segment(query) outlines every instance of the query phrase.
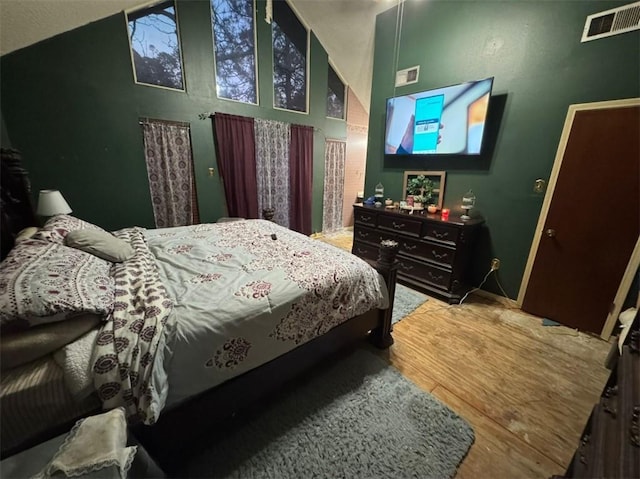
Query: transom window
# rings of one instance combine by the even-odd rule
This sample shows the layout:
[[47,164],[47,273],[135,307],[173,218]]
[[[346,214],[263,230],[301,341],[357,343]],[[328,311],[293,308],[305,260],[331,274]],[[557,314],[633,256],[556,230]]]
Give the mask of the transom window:
[[327,102],[327,117],[339,119],[345,119],[345,109],[346,87],[330,63],[328,69],[328,79]]
[[255,5],[254,0],[211,0],[211,17],[214,41],[216,76],[216,89],[218,97],[248,103],[257,104],[255,17]]
[[274,71],[273,75],[274,87],[274,107],[301,112],[307,112],[307,56],[309,40],[308,31],[285,1],[273,1],[272,39]]
[[175,5],[173,1],[167,1],[133,12],[127,13],[127,22],[129,30],[129,38],[136,82],[145,84],[182,90],[184,89],[183,70]]

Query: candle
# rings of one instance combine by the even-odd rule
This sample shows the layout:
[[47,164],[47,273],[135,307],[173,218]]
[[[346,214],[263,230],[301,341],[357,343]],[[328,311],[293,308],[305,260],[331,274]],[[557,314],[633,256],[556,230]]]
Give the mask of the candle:
[[444,220],[448,220],[450,212],[451,211],[447,208],[443,208],[441,211],[441,219]]

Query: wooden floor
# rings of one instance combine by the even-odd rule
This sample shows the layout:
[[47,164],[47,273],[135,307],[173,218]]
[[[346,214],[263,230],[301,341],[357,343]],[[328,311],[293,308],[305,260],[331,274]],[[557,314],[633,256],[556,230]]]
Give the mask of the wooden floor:
[[[431,393],[469,422],[475,431],[475,442],[458,471],[456,478],[544,478],[563,473],[574,452],[591,409],[601,392],[609,373],[603,365],[611,344],[596,337],[563,327],[543,327],[539,318],[520,311],[512,301],[496,301],[472,294],[460,305],[453,305],[431,298],[413,313],[394,326],[395,344],[388,350],[380,353],[418,386]],[[353,236],[349,233],[318,238],[350,251]]]

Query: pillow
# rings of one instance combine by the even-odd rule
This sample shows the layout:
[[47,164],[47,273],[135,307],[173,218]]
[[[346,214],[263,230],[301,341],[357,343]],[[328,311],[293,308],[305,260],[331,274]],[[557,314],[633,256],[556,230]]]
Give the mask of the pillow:
[[135,254],[134,250],[128,242],[118,238],[107,232],[97,230],[85,229],[71,231],[67,234],[64,241],[65,245],[87,252],[105,260],[113,262],[122,262],[132,258]]
[[63,320],[82,312],[106,315],[112,311],[114,300],[114,288],[113,279],[109,276],[110,263],[87,253],[56,243],[30,239],[18,243],[0,265],[0,326],[30,326]]
[[96,230],[105,232],[105,230],[95,225],[69,215],[58,215],[49,219],[45,224],[32,238],[57,243],[63,243],[66,236],[70,231],[79,230]]
[[23,229],[17,234],[17,235],[14,242],[17,243],[24,240],[32,238],[39,230],[37,227],[28,227]]
[[0,337],[0,365],[2,370],[13,368],[27,363],[58,350],[98,326],[101,320],[100,316],[89,314],[80,314],[65,321],[41,325],[27,330],[14,333],[3,333]]

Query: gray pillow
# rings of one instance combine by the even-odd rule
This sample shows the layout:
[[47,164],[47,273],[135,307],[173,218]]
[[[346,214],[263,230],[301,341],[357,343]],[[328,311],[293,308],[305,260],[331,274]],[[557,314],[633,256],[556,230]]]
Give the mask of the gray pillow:
[[70,231],[65,238],[65,245],[84,251],[111,262],[122,262],[132,258],[136,253],[129,243],[121,239],[117,238],[108,232],[89,229],[82,229]]

